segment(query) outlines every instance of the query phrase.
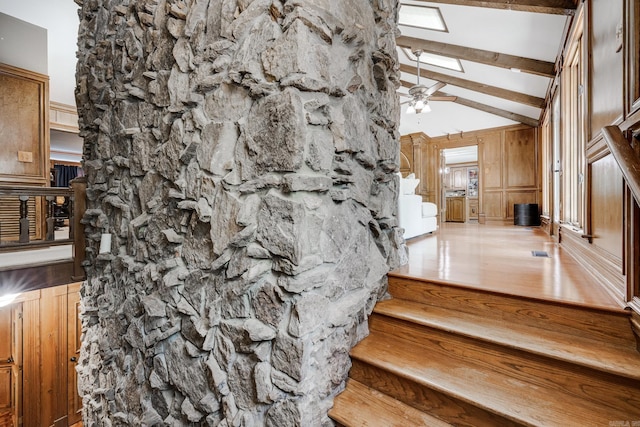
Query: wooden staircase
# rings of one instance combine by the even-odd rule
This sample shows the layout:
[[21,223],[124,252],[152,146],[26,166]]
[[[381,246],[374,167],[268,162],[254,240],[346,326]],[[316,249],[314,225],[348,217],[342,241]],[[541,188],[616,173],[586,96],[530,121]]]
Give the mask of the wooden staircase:
[[436,426],[585,426],[640,425],[640,354],[636,350],[628,312],[622,310],[588,307],[521,297],[389,274],[389,291],[393,299],[379,302],[369,320],[370,334],[351,351],[352,367],[345,391],[336,397],[330,416],[339,425],[347,427]]

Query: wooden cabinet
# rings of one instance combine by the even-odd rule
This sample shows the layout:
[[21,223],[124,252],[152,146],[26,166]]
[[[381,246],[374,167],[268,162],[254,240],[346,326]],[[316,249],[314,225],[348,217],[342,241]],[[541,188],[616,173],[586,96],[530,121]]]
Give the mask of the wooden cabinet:
[[448,197],[446,200],[446,222],[466,222],[466,205],[464,197]]
[[479,203],[477,198],[469,198],[467,201],[467,218],[470,220],[478,220],[479,216],[478,214],[479,212]]
[[465,166],[458,166],[454,167],[450,167],[448,173],[444,174],[443,179],[443,187],[450,190],[464,190],[469,191],[469,186],[470,182],[477,193],[478,175],[478,170],[477,166],[473,166],[469,167]]

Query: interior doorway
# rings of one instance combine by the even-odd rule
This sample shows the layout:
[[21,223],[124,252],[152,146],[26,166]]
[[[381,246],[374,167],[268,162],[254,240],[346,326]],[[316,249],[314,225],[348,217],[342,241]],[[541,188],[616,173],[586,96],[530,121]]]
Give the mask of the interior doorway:
[[441,193],[441,222],[477,222],[479,218],[479,187],[480,189],[478,162],[478,145],[469,145],[461,147],[442,149],[440,155]]

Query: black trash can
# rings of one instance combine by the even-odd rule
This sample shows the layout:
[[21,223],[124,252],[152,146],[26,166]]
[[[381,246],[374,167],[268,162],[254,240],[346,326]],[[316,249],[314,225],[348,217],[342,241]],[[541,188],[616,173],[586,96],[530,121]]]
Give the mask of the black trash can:
[[540,218],[538,204],[514,204],[514,225],[523,226],[540,226]]

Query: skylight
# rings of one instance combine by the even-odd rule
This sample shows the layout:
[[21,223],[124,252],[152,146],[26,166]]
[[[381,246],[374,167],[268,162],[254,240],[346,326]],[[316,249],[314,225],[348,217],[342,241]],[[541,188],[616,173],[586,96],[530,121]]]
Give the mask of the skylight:
[[[439,55],[426,52],[422,52],[420,56],[420,62],[424,64],[440,67],[457,71],[463,72],[463,68],[459,59]],[[409,59],[415,62],[417,61],[416,55],[408,48],[402,48],[402,50]]]
[[399,25],[403,25],[413,27],[446,32],[448,31],[439,8],[435,7],[402,4],[399,13]]

